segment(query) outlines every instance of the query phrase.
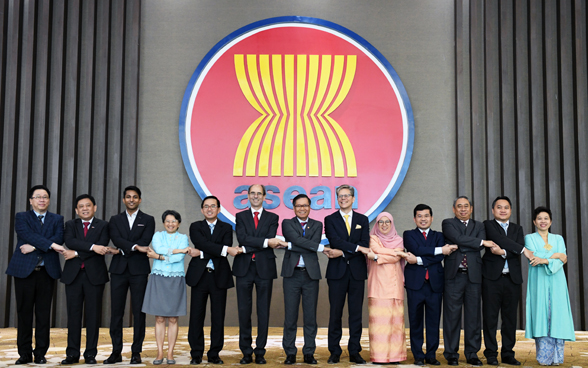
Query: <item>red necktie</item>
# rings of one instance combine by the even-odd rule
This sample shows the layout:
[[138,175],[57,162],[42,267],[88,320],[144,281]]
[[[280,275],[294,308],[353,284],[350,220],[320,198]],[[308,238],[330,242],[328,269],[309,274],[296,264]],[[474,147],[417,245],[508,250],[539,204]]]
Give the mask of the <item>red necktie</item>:
[[[429,280],[429,274],[428,269],[426,269],[426,273],[425,278],[427,280]],[[422,233],[426,241],[427,237],[426,231],[423,231]]]
[[[255,229],[257,229],[259,221],[259,212],[255,211],[257,212],[254,212],[254,221]],[[252,260],[256,259],[255,258],[255,253],[253,253],[252,256]]]
[[[84,231],[84,236],[85,238],[89,229],[90,222],[83,221]],[[82,260],[81,269],[84,269],[85,267],[84,263]]]

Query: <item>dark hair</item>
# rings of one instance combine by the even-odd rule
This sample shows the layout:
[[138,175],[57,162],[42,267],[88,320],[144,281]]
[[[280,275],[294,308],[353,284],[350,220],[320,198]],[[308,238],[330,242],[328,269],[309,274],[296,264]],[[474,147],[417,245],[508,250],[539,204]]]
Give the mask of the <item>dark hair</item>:
[[473,204],[471,200],[466,196],[458,196],[458,197],[454,199],[453,204],[454,209],[456,205],[456,202],[460,199],[465,199],[469,202],[470,206],[473,206]]
[[138,195],[140,200],[141,198],[141,190],[137,187],[133,185],[126,187],[123,192],[123,198],[125,198],[127,190],[128,191],[135,191]]
[[257,185],[261,186],[263,193],[263,195],[266,195],[266,189],[264,185],[262,184],[253,184],[249,186],[248,190],[248,194],[251,193],[251,190],[253,186]]
[[177,211],[171,210],[166,210],[162,215],[162,222],[166,223],[165,222],[165,220],[168,215],[170,215],[174,216],[176,220],[180,223],[181,223],[181,216]]
[[498,196],[492,203],[492,209],[494,209],[495,205],[498,200],[506,200],[509,204],[510,207],[512,207],[512,203],[508,196]]
[[217,205],[220,209],[221,203],[220,205],[220,200],[215,196],[214,196],[211,195],[204,198],[201,203],[201,209],[204,208],[204,202],[208,199],[215,199],[217,203]]
[[44,185],[34,185],[29,191],[29,198],[32,198],[35,191],[38,190],[44,190],[46,191],[49,198],[50,198],[50,192],[48,188]]
[[430,216],[433,216],[433,212],[431,207],[425,204],[419,204],[414,208],[413,213],[413,217],[417,218],[416,217],[418,211],[429,210],[430,214]]
[[352,197],[354,197],[355,191],[355,189],[351,186],[347,184],[343,184],[336,188],[336,195],[338,196],[340,191],[344,189],[348,189],[349,190]]
[[296,205],[296,202],[300,199],[305,198],[307,199],[309,204],[311,203],[311,201],[309,197],[305,194],[303,193],[301,193],[294,197],[291,204]]
[[90,199],[90,200],[94,206],[95,204],[96,206],[96,202],[94,197],[88,194],[84,194],[77,196],[75,200],[75,207],[77,207],[78,203],[83,199]]
[[550,220],[552,220],[552,213],[550,209],[544,206],[539,206],[533,210],[533,220],[536,220],[538,215],[543,212],[547,213],[549,216]]

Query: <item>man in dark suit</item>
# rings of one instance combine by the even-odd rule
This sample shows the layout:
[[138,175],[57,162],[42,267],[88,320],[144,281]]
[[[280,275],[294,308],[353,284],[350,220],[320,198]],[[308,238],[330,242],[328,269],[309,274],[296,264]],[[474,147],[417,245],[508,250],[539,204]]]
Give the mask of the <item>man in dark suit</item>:
[[282,270],[285,312],[285,316],[282,345],[287,356],[284,364],[295,364],[297,349],[295,345],[300,301],[302,296],[304,343],[303,350],[304,362],[308,364],[318,364],[313,355],[316,349],[315,339],[317,332],[316,314],[318,301],[319,283],[321,275],[317,252],[321,252],[325,249],[321,242],[323,226],[321,222],[309,218],[311,200],[306,194],[299,194],[292,201],[296,216],[291,219],[285,219],[282,223],[282,231],[287,243],[282,266]]
[[450,365],[458,365],[459,354],[458,353],[461,327],[462,305],[464,309],[464,351],[468,364],[476,366],[483,365],[477,355],[481,345],[481,323],[480,308],[481,298],[482,264],[480,252],[484,246],[493,246],[493,242],[486,240],[484,225],[470,218],[474,207],[466,196],[461,196],[454,200],[453,209],[455,217],[443,220],[442,225],[443,234],[448,243],[457,245],[458,249],[445,258],[445,283],[443,309],[443,333],[445,350],[444,355]]
[[486,249],[483,259],[483,279],[482,286],[483,308],[483,323],[484,339],[486,348],[484,352],[489,365],[498,365],[498,346],[496,336],[499,312],[502,320],[501,328],[502,342],[501,358],[503,363],[513,365],[520,365],[519,361],[515,359],[515,354],[513,350],[516,340],[516,328],[518,304],[520,297],[520,288],[523,281],[520,258],[521,253],[532,255],[530,251],[525,248],[524,233],[522,227],[510,221],[512,206],[510,199],[505,196],[499,196],[492,202],[492,212],[495,219],[484,221],[485,230],[488,240],[492,241],[497,245]]
[[[255,353],[255,364],[267,364],[264,355],[268,332],[270,307],[273,285],[273,281],[277,276],[274,248],[286,246],[286,243],[276,237],[279,216],[262,208],[266,195],[266,188],[262,185],[251,185],[248,190],[249,203],[251,208],[236,214],[236,227],[237,239],[243,252],[235,257],[233,264],[233,274],[236,278],[236,285],[239,319],[239,346],[243,354],[240,364],[250,364],[253,360],[251,354]],[[252,327],[251,322],[253,286],[255,285],[257,298],[256,303],[257,308],[258,332],[255,351],[252,347]]]
[[150,264],[147,252],[155,230],[155,222],[153,217],[139,210],[139,206],[142,200],[140,189],[135,186],[127,186],[123,192],[123,200],[126,210],[119,214],[112,216],[109,222],[109,233],[112,243],[121,252],[113,256],[110,266],[111,280],[111,313],[110,334],[113,346],[112,354],[105,360],[103,364],[113,364],[122,361],[121,353],[123,346],[123,319],[127,294],[129,288],[131,293],[131,304],[133,316],[133,342],[131,348],[132,354],[130,364],[141,364],[142,345],[145,335],[145,314],[141,311],[150,269]]
[[219,220],[217,215],[221,212],[220,201],[215,196],[208,196],[201,202],[201,211],[206,219],[190,224],[190,238],[195,247],[190,253],[192,257],[186,275],[186,284],[192,287],[188,339],[191,350],[191,364],[201,364],[204,350],[204,334],[203,330],[207,301],[210,296],[211,308],[211,320],[210,347],[207,353],[208,362],[214,364],[224,364],[219,355],[224,343],[224,323],[226,306],[227,290],[234,286],[230,265],[227,259],[227,255],[236,256],[241,251],[237,248],[232,246],[232,226]]
[[328,348],[331,354],[328,360],[330,364],[338,363],[342,352],[340,345],[342,333],[342,317],[346,296],[348,300],[349,319],[348,320],[350,337],[348,343],[349,360],[357,364],[365,364],[366,362],[359,353],[362,349],[360,343],[362,328],[362,307],[364,299],[365,280],[367,279],[367,267],[365,255],[369,250],[369,221],[366,216],[351,210],[355,199],[353,187],[343,184],[336,189],[338,204],[341,209],[325,218],[325,234],[333,251],[328,254],[329,258],[326,274],[329,290],[330,314],[328,329]]
[[[46,364],[45,355],[49,347],[50,337],[50,314],[55,280],[61,277],[61,269],[58,252],[64,252],[63,241],[63,231],[64,221],[63,216],[48,212],[50,201],[50,191],[45,185],[35,185],[29,191],[29,200],[32,210],[16,214],[14,227],[17,235],[17,244],[6,271],[7,275],[14,277],[18,317],[17,342],[19,357],[15,364],[25,364],[33,362],[40,364]],[[35,315],[35,349],[32,348],[33,314]]]
[[[436,352],[439,345],[439,331],[444,283],[443,258],[457,249],[456,245],[445,244],[444,234],[430,229],[433,219],[433,213],[431,207],[425,204],[419,204],[414,208],[413,212],[416,229],[405,231],[403,235],[404,245],[409,254],[405,268],[405,286],[407,293],[407,301],[410,329],[410,343],[416,365],[441,365],[436,358]],[[423,319],[426,319],[426,354],[423,353]]]
[[86,326],[86,348],[84,354],[85,364],[96,364],[97,347],[102,309],[102,302],[104,287],[109,280],[104,255],[109,253],[108,242],[109,244],[108,222],[94,217],[97,208],[95,198],[87,193],[77,197],[75,210],[79,218],[66,221],[64,237],[65,244],[68,249],[63,253],[66,260],[61,280],[65,284],[68,318],[68,343],[66,351],[66,357],[61,363],[62,365],[79,363],[82,322],[83,315],[85,312]]

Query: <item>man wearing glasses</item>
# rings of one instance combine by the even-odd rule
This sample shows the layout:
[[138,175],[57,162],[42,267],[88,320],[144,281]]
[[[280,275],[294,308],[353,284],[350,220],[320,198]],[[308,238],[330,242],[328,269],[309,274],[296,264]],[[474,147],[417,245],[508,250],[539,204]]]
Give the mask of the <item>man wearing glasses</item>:
[[[267,364],[264,357],[268,331],[270,307],[273,284],[273,280],[277,278],[276,259],[273,249],[286,247],[286,243],[276,237],[279,216],[264,209],[263,205],[266,195],[266,190],[263,185],[255,184],[249,187],[248,194],[250,208],[236,214],[236,231],[239,245],[243,252],[235,257],[233,265],[233,274],[236,278],[236,283],[239,319],[239,346],[243,354],[240,364],[251,364],[253,360],[252,354],[255,353],[255,364]],[[258,328],[255,350],[252,347],[252,326],[251,321],[253,288],[255,284]]]
[[330,215],[325,218],[325,231],[331,250],[326,253],[329,258],[326,274],[329,290],[330,314],[328,329],[328,348],[331,354],[327,363],[334,364],[339,362],[342,351],[340,344],[342,333],[342,317],[346,296],[348,300],[349,322],[349,334],[348,349],[350,362],[358,364],[365,364],[366,362],[359,353],[362,349],[360,343],[362,331],[362,308],[364,297],[365,281],[367,277],[367,267],[365,255],[369,250],[369,221],[366,216],[351,210],[355,199],[354,195],[355,189],[349,185],[345,184],[337,188],[336,193],[340,210]]
[[[17,244],[5,274],[14,277],[18,319],[17,342],[19,357],[15,364],[27,364],[33,362],[37,364],[46,364],[45,355],[49,348],[50,336],[50,316],[55,280],[61,278],[61,268],[58,253],[66,251],[63,246],[64,220],[63,216],[49,212],[48,208],[50,204],[50,191],[45,185],[36,185],[30,189],[29,194],[30,211],[17,213],[15,217],[15,231],[17,235]],[[32,348],[33,312],[35,316],[35,349]]]
[[190,251],[191,259],[186,275],[186,284],[192,287],[191,295],[190,316],[188,338],[191,350],[191,359],[190,364],[201,364],[204,351],[204,334],[203,329],[207,303],[209,296],[211,303],[211,320],[210,347],[207,353],[208,363],[217,364],[224,364],[219,355],[224,343],[224,323],[226,306],[227,290],[234,286],[231,270],[227,257],[229,255],[234,257],[242,251],[238,247],[232,247],[233,238],[231,225],[219,220],[220,202],[216,196],[208,196],[201,202],[201,211],[205,218],[204,220],[193,222],[190,227],[190,238],[195,248]]
[[296,363],[296,357],[297,349],[295,345],[300,301],[301,296],[304,319],[304,344],[303,348],[304,362],[308,364],[318,364],[313,355],[316,349],[315,339],[317,332],[316,314],[318,301],[319,283],[321,273],[317,253],[324,250],[321,240],[323,226],[321,222],[309,218],[311,200],[306,194],[298,194],[293,200],[294,211],[296,216],[291,219],[285,219],[282,223],[282,231],[287,243],[282,266],[282,270],[285,312],[285,317],[282,344],[287,357],[283,364],[291,365]]

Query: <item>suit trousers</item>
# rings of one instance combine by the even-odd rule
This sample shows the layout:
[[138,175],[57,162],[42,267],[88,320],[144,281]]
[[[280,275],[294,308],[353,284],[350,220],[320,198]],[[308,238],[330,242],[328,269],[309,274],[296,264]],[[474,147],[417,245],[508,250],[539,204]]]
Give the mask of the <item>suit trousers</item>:
[[72,283],[65,286],[67,304],[68,328],[68,335],[66,353],[67,356],[80,357],[81,334],[83,314],[85,313],[86,329],[86,348],[84,354],[85,358],[96,357],[102,309],[102,301],[104,288],[105,284],[97,285],[91,284],[84,269],[81,269]]
[[477,353],[481,347],[481,316],[480,309],[482,284],[471,283],[467,273],[462,273],[458,272],[453,280],[445,280],[445,286],[443,302],[443,333],[445,350],[444,355],[446,359],[459,359],[458,353],[461,327],[462,305],[464,313],[464,351],[466,359],[477,358]]
[[133,342],[131,348],[131,353],[140,353],[145,336],[145,327],[146,315],[141,310],[148,279],[148,275],[144,274],[138,275],[131,275],[127,267],[123,274],[111,274],[111,304],[112,308],[111,313],[110,334],[113,346],[113,353],[121,353],[123,346],[123,320],[125,309],[127,294],[130,287],[131,297],[131,305],[133,317]]
[[498,347],[496,336],[499,312],[502,320],[501,327],[502,344],[501,355],[502,359],[516,356],[513,350],[516,340],[516,332],[517,312],[520,295],[520,285],[515,284],[508,273],[496,280],[483,279],[482,295],[483,299],[483,325],[484,341],[486,348],[483,353],[487,357],[497,357]]
[[316,347],[316,342],[317,326],[316,317],[319,288],[319,281],[311,279],[305,269],[299,268],[295,268],[291,277],[284,277],[283,282],[285,313],[283,337],[282,345],[286,355],[296,355],[297,349],[295,345],[300,301],[302,296],[303,322],[304,343],[303,350],[303,355],[314,354]]
[[[236,288],[238,305],[239,321],[239,345],[240,349],[244,355],[250,355],[254,353],[257,356],[263,356],[266,351],[265,347],[267,342],[270,308],[273,284],[273,279],[262,279],[257,272],[257,265],[255,261],[251,261],[246,275],[242,277],[236,277]],[[251,320],[252,308],[252,297],[254,284],[256,292],[256,302],[258,326],[255,350],[252,347],[252,324]]]
[[224,325],[227,293],[227,289],[222,289],[217,287],[214,275],[215,270],[211,272],[205,271],[196,285],[192,287],[191,294],[190,317],[189,324],[188,339],[191,350],[191,357],[202,357],[205,345],[203,328],[205,319],[206,309],[208,299],[210,296],[211,309],[210,347],[207,353],[208,359],[218,357],[224,345]]
[[[49,348],[50,338],[50,319],[53,293],[55,284],[55,280],[49,276],[44,267],[41,267],[39,271],[33,271],[27,278],[20,278],[14,277],[15,285],[15,293],[18,319],[17,338],[17,342],[18,352],[20,356],[30,356],[32,353],[36,356],[44,356]],[[33,313],[35,317],[35,347],[34,352],[32,346],[33,324]]]
[[[429,282],[424,282],[422,288],[419,290],[406,289],[407,295],[407,301],[410,329],[410,340],[411,350],[415,359],[432,359],[436,357],[436,352],[439,346],[439,337],[442,300],[443,293],[434,292]],[[424,340],[423,335],[424,319],[426,326],[426,352],[424,355],[422,347]]]
[[362,350],[360,342],[362,331],[362,309],[364,298],[365,284],[365,280],[355,280],[352,276],[348,265],[344,274],[340,279],[327,279],[329,290],[330,314],[328,328],[328,348],[331,354],[341,355],[342,351],[340,346],[340,342],[342,335],[342,317],[346,296],[348,299],[348,316],[349,332],[348,351],[350,355],[357,354]]

